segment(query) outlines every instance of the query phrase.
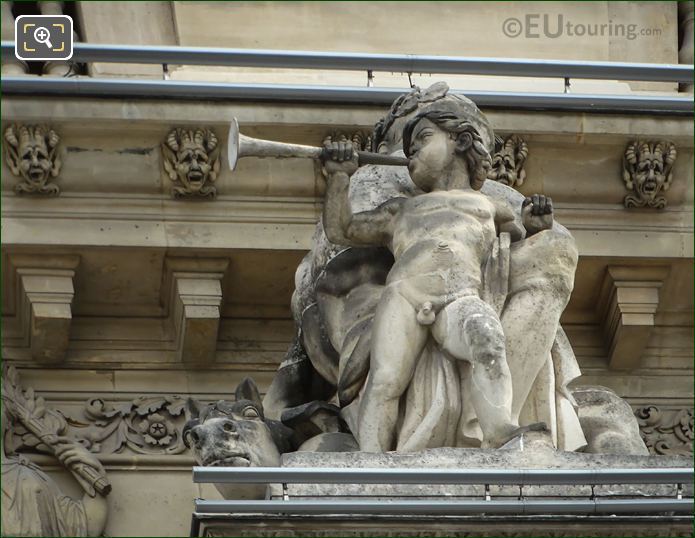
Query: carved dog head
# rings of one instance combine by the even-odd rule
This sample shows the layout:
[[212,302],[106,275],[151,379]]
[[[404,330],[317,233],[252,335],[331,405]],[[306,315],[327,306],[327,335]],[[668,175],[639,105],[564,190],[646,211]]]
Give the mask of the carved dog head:
[[639,207],[646,206],[658,208],[666,207],[666,200],[659,192],[668,190],[672,181],[672,168],[677,155],[676,147],[673,143],[662,141],[653,142],[635,141],[627,146],[623,160],[623,179],[627,189],[634,191],[625,198],[625,206],[630,207]]
[[526,175],[525,171],[523,167],[528,154],[528,146],[524,140],[517,135],[511,135],[505,140],[500,139],[496,140],[496,151],[492,159],[492,164],[491,168],[488,172],[488,179],[497,181],[511,187],[522,185]]
[[13,175],[22,177],[24,181],[16,186],[15,190],[19,193],[29,193],[58,194],[59,188],[55,185],[47,184],[50,178],[58,176],[61,166],[61,162],[57,154],[57,147],[60,139],[54,130],[42,125],[19,125],[15,124],[8,127],[4,132],[6,161]]
[[168,176],[174,184],[173,193],[175,197],[191,196],[215,197],[216,189],[212,184],[216,179],[220,169],[220,148],[217,137],[210,129],[188,129],[176,128],[171,131],[162,145],[163,165]]

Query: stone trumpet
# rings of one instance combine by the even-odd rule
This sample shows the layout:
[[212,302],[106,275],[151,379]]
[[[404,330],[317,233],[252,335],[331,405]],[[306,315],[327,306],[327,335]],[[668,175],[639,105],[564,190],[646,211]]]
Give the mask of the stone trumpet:
[[[235,170],[239,158],[250,156],[258,157],[289,158],[302,158],[321,159],[324,154],[325,148],[258,139],[240,133],[237,119],[233,118],[230,127],[228,141],[228,160],[231,171]],[[408,166],[409,159],[403,157],[386,155],[363,151],[357,151],[359,165],[374,164],[397,166]]]

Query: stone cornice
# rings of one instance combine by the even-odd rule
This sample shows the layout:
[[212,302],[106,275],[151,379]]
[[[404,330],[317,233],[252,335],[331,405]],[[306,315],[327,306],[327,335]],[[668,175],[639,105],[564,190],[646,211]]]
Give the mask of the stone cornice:
[[[84,121],[96,122],[103,121],[106,125],[100,125],[98,130],[117,128],[117,123],[135,121],[157,125],[202,123],[227,126],[234,116],[242,125],[257,126],[279,125],[309,128],[313,126],[321,129],[347,126],[370,129],[385,112],[384,106],[245,103],[201,103],[151,100],[42,98],[32,97],[3,97],[3,114],[5,118],[21,121],[37,121],[51,116],[52,121],[84,125]],[[554,141],[563,136],[596,135],[602,138],[613,136],[652,136],[655,132],[655,119],[646,115],[637,117],[630,115],[607,115],[567,112],[523,112],[484,110],[495,130],[504,133],[551,135]],[[658,132],[670,138],[681,147],[693,147],[692,122],[691,118],[658,117]]]

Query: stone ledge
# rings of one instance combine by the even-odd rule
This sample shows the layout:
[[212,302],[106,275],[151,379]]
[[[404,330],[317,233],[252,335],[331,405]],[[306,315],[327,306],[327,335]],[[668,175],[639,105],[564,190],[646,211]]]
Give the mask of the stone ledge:
[[[608,468],[627,469],[638,468],[642,469],[674,467],[681,468],[692,467],[692,459],[684,456],[623,456],[607,454],[589,454],[574,452],[559,452],[529,440],[524,450],[492,450],[449,448],[430,449],[419,453],[387,453],[383,454],[359,452],[345,453],[320,453],[298,452],[282,455],[282,467],[388,468],[499,469],[602,469]],[[319,484],[288,484],[287,492],[291,498],[337,498],[346,497],[393,498],[468,497],[480,499],[485,495],[484,485],[409,485]],[[635,496],[676,496],[676,485],[640,484],[596,485],[593,492],[596,496],[606,495]],[[553,485],[549,486],[523,486],[523,497],[586,498],[593,493],[590,485]],[[490,484],[491,497],[519,497],[519,486],[495,486]],[[283,491],[275,486],[270,486],[271,497],[282,498]],[[693,483],[684,485],[684,495],[693,495]]]

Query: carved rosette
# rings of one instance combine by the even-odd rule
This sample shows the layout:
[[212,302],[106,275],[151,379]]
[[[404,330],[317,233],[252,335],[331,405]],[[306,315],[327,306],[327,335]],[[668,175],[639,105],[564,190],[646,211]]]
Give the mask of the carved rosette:
[[217,137],[211,129],[201,127],[192,129],[176,128],[170,131],[161,147],[162,155],[163,171],[173,184],[171,193],[174,198],[203,198],[214,199],[218,192],[214,185],[220,170],[220,145]]
[[51,196],[57,196],[60,192],[60,188],[50,180],[58,176],[62,165],[58,150],[60,139],[56,131],[45,125],[33,125],[13,124],[5,129],[3,139],[5,161],[12,174],[20,178],[20,182],[13,187],[17,194],[33,194]]
[[511,187],[517,187],[522,185],[526,177],[524,166],[529,153],[528,145],[523,138],[516,134],[512,134],[506,138],[495,137],[495,151],[491,161],[491,167],[488,172],[487,179],[495,181]]
[[662,410],[652,404],[635,409],[635,413],[640,429],[640,434],[651,454],[656,455],[693,455],[693,450],[694,426],[693,409],[682,409]]
[[96,398],[88,400],[80,417],[69,417],[68,422],[85,441],[90,451],[103,454],[120,453],[126,448],[140,454],[160,454],[169,455],[183,453],[186,449],[181,436],[182,427],[186,420],[184,399],[178,396],[147,397],[143,396],[124,403],[108,403],[102,399]]
[[636,140],[628,144],[624,154],[622,166],[622,176],[627,190],[631,192],[625,197],[624,202],[625,207],[630,208],[648,207],[662,210],[668,203],[662,193],[668,190],[672,181],[672,169],[677,156],[677,150],[673,143],[666,141],[644,141]]

